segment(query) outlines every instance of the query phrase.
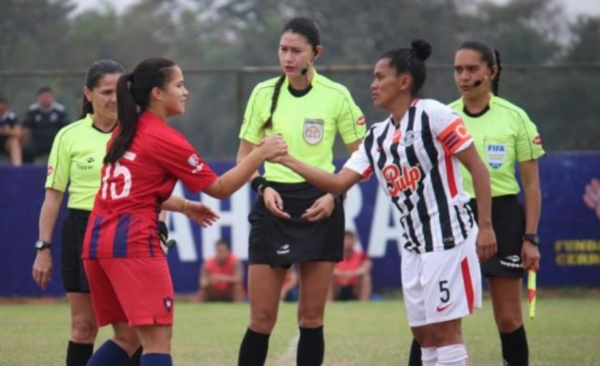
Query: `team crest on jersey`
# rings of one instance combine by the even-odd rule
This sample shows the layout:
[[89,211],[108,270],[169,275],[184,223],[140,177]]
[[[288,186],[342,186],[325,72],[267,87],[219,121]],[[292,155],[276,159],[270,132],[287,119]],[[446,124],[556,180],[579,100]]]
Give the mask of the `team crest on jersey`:
[[421,173],[419,169],[415,167],[406,168],[406,166],[402,168],[402,175],[398,166],[394,164],[391,164],[384,167],[382,171],[382,174],[387,183],[388,192],[393,197],[395,197],[406,190],[410,189],[412,192],[416,192],[417,185],[421,178]]
[[409,131],[404,134],[400,141],[400,145],[405,146],[410,146],[414,144],[421,136],[421,135],[420,131]]
[[486,148],[487,154],[488,163],[493,169],[497,169],[501,167],[505,159],[507,151],[507,148],[505,144],[488,144]]
[[310,119],[306,118],[304,122],[304,126],[303,135],[304,139],[308,144],[313,145],[317,144],[322,141],[324,134],[324,120],[320,119]]
[[361,115],[356,122],[356,125],[361,126],[365,125],[366,120],[365,119],[364,115]]
[[541,145],[542,143],[542,141],[540,135],[537,135],[532,141],[533,144],[537,145]]
[[203,167],[203,163],[200,163],[200,159],[198,155],[196,154],[192,154],[188,159],[188,164],[193,168],[192,173],[194,174],[202,170]]
[[53,172],[53,168],[50,164],[47,168],[47,176],[50,176]]

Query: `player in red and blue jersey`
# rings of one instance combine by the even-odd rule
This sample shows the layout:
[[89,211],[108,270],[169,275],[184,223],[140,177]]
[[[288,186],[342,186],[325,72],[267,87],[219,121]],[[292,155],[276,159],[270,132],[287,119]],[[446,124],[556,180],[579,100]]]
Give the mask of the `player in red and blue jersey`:
[[140,63],[131,74],[122,75],[117,86],[119,125],[108,144],[108,150],[102,171],[102,180],[89,221],[84,243],[83,255],[98,326],[112,324],[115,336],[97,350],[87,366],[113,366],[124,365],[131,354],[143,344],[142,366],[172,366],[170,352],[174,305],[174,292],[166,258],[161,249],[157,222],[160,209],[183,212],[195,221],[210,225],[216,218],[215,214],[204,206],[178,197],[169,198],[177,181],[181,179],[191,192],[202,191],[216,198],[228,197],[248,181],[264,160],[288,152],[282,137],[267,138],[240,164],[219,178],[202,159],[186,139],[166,123],[168,117],[184,113],[188,92],[185,87],[181,69],[173,62],[164,58],[151,58]]

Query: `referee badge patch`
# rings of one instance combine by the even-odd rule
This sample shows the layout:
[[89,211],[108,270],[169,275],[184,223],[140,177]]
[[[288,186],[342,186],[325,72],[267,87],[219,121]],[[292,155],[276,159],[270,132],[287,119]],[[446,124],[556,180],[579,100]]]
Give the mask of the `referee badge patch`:
[[304,122],[303,137],[306,142],[311,145],[315,145],[321,142],[323,138],[324,132],[324,120],[320,119],[310,119],[306,118]]
[[501,167],[505,159],[507,149],[505,144],[488,144],[486,149],[487,151],[487,155],[488,163],[493,169],[497,169]]

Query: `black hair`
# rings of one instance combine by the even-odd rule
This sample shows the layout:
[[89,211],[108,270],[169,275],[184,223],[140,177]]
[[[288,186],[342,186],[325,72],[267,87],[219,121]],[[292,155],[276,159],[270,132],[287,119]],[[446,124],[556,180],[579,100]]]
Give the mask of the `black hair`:
[[141,112],[149,106],[152,89],[156,87],[163,88],[167,83],[174,66],[177,66],[174,62],[168,59],[160,57],[146,59],[138,64],[131,74],[123,74],[119,79],[117,85],[117,97],[119,128],[117,136],[114,139],[104,159],[104,163],[114,163],[122,157],[131,144],[135,135],[138,118],[138,106]]
[[[288,32],[299,34],[305,37],[308,42],[311,45],[315,56],[318,52],[316,47],[321,45],[320,30],[316,22],[310,18],[304,17],[296,17],[287,22],[283,27],[282,34]],[[272,117],[276,110],[281,89],[287,75],[283,74],[279,78],[276,83],[272,97],[269,117],[264,123],[262,128],[266,129],[271,127],[273,122]]]
[[230,252],[231,250],[231,246],[230,242],[225,239],[219,239],[215,244],[215,246],[221,245],[221,244],[226,246]]
[[427,41],[420,39],[416,39],[411,42],[411,48],[399,48],[390,50],[384,53],[379,59],[389,59],[389,65],[397,70],[397,75],[407,72],[411,75],[413,82],[411,88],[411,93],[414,97],[418,95],[426,79],[426,71],[425,62],[432,53],[432,47]]
[[[103,59],[95,62],[90,66],[86,74],[85,81],[85,85],[90,92],[95,88],[103,77],[109,74],[115,74],[124,73],[125,71],[122,65],[115,61],[107,59]],[[82,113],[79,119],[85,118],[87,114],[93,114],[94,112],[92,103],[83,94],[82,105]]]
[[349,236],[350,237],[355,238],[356,236],[354,232],[350,230],[346,230],[344,233],[345,236]]
[[498,50],[496,50],[483,41],[477,40],[472,40],[463,43],[459,48],[459,50],[467,49],[475,51],[479,53],[490,69],[494,66],[497,66],[498,70],[496,75],[492,82],[492,91],[495,96],[499,95],[499,90],[500,76],[502,69],[500,54]]
[[38,96],[43,93],[50,92],[48,93],[53,93],[53,91],[50,87],[46,86],[43,86],[38,89],[37,94]]

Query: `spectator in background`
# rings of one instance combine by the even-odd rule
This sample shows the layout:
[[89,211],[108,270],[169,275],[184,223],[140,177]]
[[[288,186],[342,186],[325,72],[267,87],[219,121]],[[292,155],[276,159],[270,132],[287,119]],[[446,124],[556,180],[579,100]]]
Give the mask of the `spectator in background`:
[[295,267],[291,266],[287,271],[283,284],[281,291],[280,298],[281,301],[294,302],[298,301],[298,278]]
[[200,277],[200,289],[198,298],[200,302],[222,301],[227,302],[242,302],[244,296],[243,287],[243,270],[240,262],[237,258],[231,251],[231,245],[226,241],[222,239],[216,242],[216,254],[213,258],[206,260],[201,270]]
[[7,99],[0,94],[0,155],[5,153],[9,155],[12,165],[19,166],[22,164],[22,150],[19,138],[21,134],[17,116],[13,111],[9,110],[10,106]]
[[372,290],[371,274],[372,262],[362,250],[357,250],[355,234],[351,231],[346,231],[344,239],[344,259],[335,265],[331,296],[337,301],[345,301],[352,300],[369,301]]
[[595,178],[590,181],[590,183],[586,185],[584,194],[583,198],[584,202],[590,209],[594,210],[599,220],[600,218],[600,180]]
[[67,125],[69,120],[64,106],[56,102],[52,89],[48,87],[41,87],[37,93],[37,102],[29,106],[23,125],[23,132],[21,142],[24,148],[23,153],[23,158],[24,162],[30,163],[40,156],[46,159],[50,152],[55,136],[61,128]]

